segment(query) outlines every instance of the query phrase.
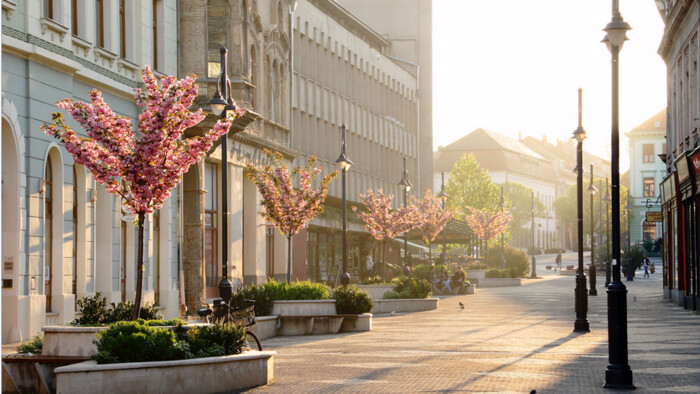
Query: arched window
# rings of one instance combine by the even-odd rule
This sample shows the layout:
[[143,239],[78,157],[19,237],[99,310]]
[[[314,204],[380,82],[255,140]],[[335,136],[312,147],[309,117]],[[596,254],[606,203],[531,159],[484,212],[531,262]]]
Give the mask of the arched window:
[[209,0],[207,4],[207,76],[210,78],[215,78],[221,73],[220,62],[220,46],[227,46],[228,38],[228,20],[229,18],[227,0]]
[[280,63],[279,69],[278,82],[278,105],[277,107],[279,112],[278,121],[280,123],[285,124],[286,112],[284,111],[286,99],[286,90],[285,77],[284,66]]
[[[271,80],[272,74],[272,65],[269,56],[265,56],[265,83],[264,90],[272,93],[273,87],[272,78]],[[272,120],[272,110],[273,94],[267,94],[266,97],[266,106],[265,110],[266,116],[268,120]]]
[[270,91],[272,99],[271,102],[271,109],[270,109],[273,121],[278,122],[278,107],[277,109],[278,99],[277,95],[279,92],[278,85],[277,66],[277,62],[275,59],[272,64],[271,73],[270,80],[271,78],[271,89]]
[[50,156],[48,156],[44,179],[45,183],[44,188],[44,200],[45,204],[44,209],[44,293],[46,300],[46,307],[45,311],[49,314],[52,310],[52,280],[51,282],[53,261],[52,257],[53,233],[52,229],[53,225],[53,174],[52,161]]

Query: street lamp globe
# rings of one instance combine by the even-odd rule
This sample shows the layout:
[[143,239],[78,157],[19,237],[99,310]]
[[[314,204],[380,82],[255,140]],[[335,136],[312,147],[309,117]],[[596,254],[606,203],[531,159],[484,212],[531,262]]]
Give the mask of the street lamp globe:
[[[574,138],[578,143],[582,143],[586,138],[586,132],[580,125],[573,133],[572,138]],[[578,166],[574,169],[578,171]]]
[[627,39],[626,32],[631,29],[630,25],[622,19],[618,12],[618,14],[614,16],[612,21],[607,24],[603,30],[607,33],[606,37],[609,42],[609,45],[615,46],[621,48],[624,43]]
[[404,174],[404,179],[403,177],[399,183],[399,186],[407,192],[411,191],[412,185],[408,179],[407,178],[406,174]]
[[347,156],[344,150],[344,145],[343,147],[343,151],[342,151],[340,156],[339,157],[336,161],[336,163],[341,170],[348,172],[353,163],[352,162]]
[[209,102],[209,104],[214,115],[219,116],[221,115],[227,105],[227,103],[223,98],[220,93],[217,86],[217,90],[212,98]]
[[589,184],[589,187],[588,185],[587,190],[591,196],[594,196],[598,190],[593,184]]

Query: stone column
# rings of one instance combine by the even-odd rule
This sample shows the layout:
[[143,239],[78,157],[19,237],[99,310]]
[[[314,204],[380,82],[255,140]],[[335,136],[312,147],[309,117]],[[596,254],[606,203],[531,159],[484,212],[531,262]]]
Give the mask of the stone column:
[[188,172],[184,174],[182,183],[183,187],[183,202],[182,206],[183,234],[182,240],[185,300],[189,315],[195,314],[204,300],[204,277],[203,272],[204,250],[204,224],[203,220],[204,206],[204,162],[203,160],[189,167]]

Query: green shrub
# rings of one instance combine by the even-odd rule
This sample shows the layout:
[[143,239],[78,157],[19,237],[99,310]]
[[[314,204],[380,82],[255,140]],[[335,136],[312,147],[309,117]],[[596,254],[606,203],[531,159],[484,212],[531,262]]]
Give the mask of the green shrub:
[[30,340],[19,345],[17,348],[18,353],[26,353],[41,354],[43,347],[43,337],[41,334],[37,334],[37,335],[30,339]]
[[[636,245],[631,247],[630,255],[632,260],[632,266],[633,270],[639,269],[643,264],[643,259],[645,252],[642,246]],[[624,268],[627,264],[627,259],[623,258],[621,263]]]
[[[476,259],[469,261],[467,264],[467,270],[485,270],[489,268],[489,267],[485,262],[483,259]],[[500,259],[500,255],[499,253],[499,257]]]
[[[132,317],[134,307],[134,303],[128,299],[126,302],[123,301],[118,304],[110,303],[111,309],[106,312],[101,323],[109,324],[120,321],[129,321]],[[157,311],[154,305],[141,307],[139,318],[146,320],[152,320],[163,319],[157,313]]]
[[80,318],[74,320],[71,324],[79,326],[92,325],[98,325],[102,323],[105,315],[107,313],[106,298],[102,296],[100,292],[98,292],[93,296],[87,296],[75,301],[82,314]]
[[[504,255],[506,262],[506,268],[510,269],[509,277],[526,277],[530,272],[531,265],[527,254],[520,250],[509,246],[504,247]],[[501,260],[501,251],[500,247],[490,248],[488,257],[486,261],[487,265],[492,268],[501,268],[502,263]]]
[[485,278],[501,278],[503,274],[502,270],[501,270],[497,268],[491,268],[485,271]]
[[[427,280],[413,277],[402,276],[397,278],[392,281],[395,285],[393,292],[397,293],[400,296],[395,298],[427,298],[430,293],[431,289],[430,283]],[[388,298],[387,294],[392,292],[386,292],[383,298]]]
[[336,309],[338,314],[361,314],[370,312],[373,306],[372,300],[367,293],[354,286],[342,286],[334,289],[332,296],[336,301]]
[[542,254],[542,250],[538,247],[536,246],[529,246],[528,249],[527,254],[530,255],[538,255]]
[[151,327],[172,326],[181,326],[185,324],[184,320],[178,318],[167,320],[161,320],[157,319],[151,320],[146,320],[139,318],[141,319],[137,319],[137,322]]
[[187,341],[190,350],[194,357],[206,357],[236,354],[241,352],[245,344],[245,328],[232,323],[226,323],[194,328],[187,331]]
[[299,281],[287,283],[278,283],[273,280],[268,280],[264,285],[272,295],[273,300],[309,300],[330,299],[330,290],[328,286],[320,283],[315,283],[308,281]]
[[430,264],[421,264],[413,267],[412,274],[414,277],[422,279],[429,280]]
[[267,316],[271,314],[274,298],[272,287],[263,285],[255,285],[244,287],[233,293],[231,304],[232,306],[243,307],[244,305],[243,301],[248,299],[255,301],[254,309],[256,316]]
[[150,327],[139,321],[121,321],[115,323],[108,329],[98,333],[96,342],[98,353],[93,357],[99,364],[112,363],[176,360],[199,357],[219,356],[240,353],[244,345],[245,329],[234,324],[215,325],[192,328],[186,331],[182,327],[178,330]]
[[377,275],[376,276],[368,277],[359,282],[363,285],[383,284],[385,283],[381,276]]
[[384,293],[383,299],[394,299],[409,298],[407,297],[403,297],[398,293],[394,291],[388,291]]

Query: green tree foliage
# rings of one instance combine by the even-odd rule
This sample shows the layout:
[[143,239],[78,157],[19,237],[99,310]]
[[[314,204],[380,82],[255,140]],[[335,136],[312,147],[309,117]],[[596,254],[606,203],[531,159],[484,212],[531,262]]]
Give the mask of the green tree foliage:
[[[531,223],[532,205],[532,189],[518,183],[506,181],[503,185],[504,191],[504,198],[507,210],[511,212],[512,218],[510,225],[511,228],[520,228],[527,226]],[[545,217],[546,213],[546,207],[539,198],[535,197],[534,201],[535,213],[536,217]]]
[[[577,208],[576,183],[568,187],[565,195],[558,198],[554,201],[554,208],[558,219],[561,220],[565,227],[575,232],[577,228]],[[605,179],[595,178],[594,184],[598,190],[593,198],[594,208],[593,206],[594,229],[596,236],[595,243],[599,244],[598,234],[602,229],[605,234],[605,226],[606,208],[607,210],[608,226],[612,232],[611,201],[603,201],[603,214],[601,218],[600,207],[601,198],[605,198]],[[590,183],[589,180],[584,179],[583,186],[583,228],[585,237],[590,235],[591,226],[590,203],[590,195],[587,189]],[[620,227],[623,234],[627,231],[627,217],[625,213],[628,199],[628,189],[621,185],[620,188]],[[611,193],[609,188],[608,199],[610,198]],[[621,236],[621,243],[625,241]]]
[[500,202],[500,188],[492,182],[490,177],[487,171],[480,167],[473,154],[465,154],[456,163],[450,174],[450,177],[446,185],[446,192],[448,196],[446,203],[451,210],[457,213],[456,217],[464,221],[465,214],[470,213],[465,210],[467,206],[478,209],[496,211]]

